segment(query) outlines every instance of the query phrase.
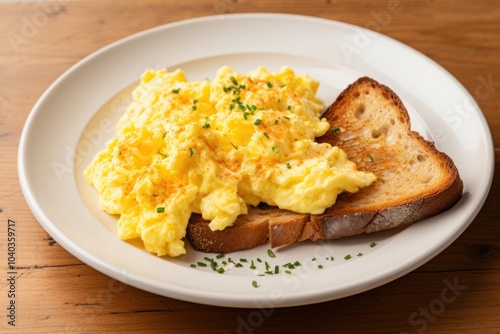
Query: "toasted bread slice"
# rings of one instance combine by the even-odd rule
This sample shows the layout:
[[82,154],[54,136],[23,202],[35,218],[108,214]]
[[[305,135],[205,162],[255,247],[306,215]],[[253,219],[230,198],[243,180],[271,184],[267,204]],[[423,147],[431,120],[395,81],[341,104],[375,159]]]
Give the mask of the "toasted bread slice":
[[375,183],[354,193],[344,193],[338,196],[336,203],[320,215],[299,214],[272,207],[250,208],[248,214],[238,218],[234,226],[215,232],[210,230],[206,221],[196,214],[192,215],[187,231],[187,236],[194,248],[206,252],[230,252],[254,247],[269,242],[271,247],[278,247],[305,240],[332,239],[389,229],[419,221],[449,209],[461,198],[463,185],[453,161],[445,154],[437,150],[435,146],[410,128],[410,119],[407,111],[399,97],[389,88],[368,77],[362,77],[345,89],[323,115],[329,121],[332,130],[316,140],[338,146],[343,149],[360,170],[373,172],[378,178]]

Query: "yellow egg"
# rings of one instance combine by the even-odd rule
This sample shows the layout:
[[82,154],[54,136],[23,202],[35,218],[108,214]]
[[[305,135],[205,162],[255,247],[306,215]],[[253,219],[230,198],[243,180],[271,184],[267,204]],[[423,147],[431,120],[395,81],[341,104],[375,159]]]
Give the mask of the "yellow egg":
[[235,72],[228,66],[218,69],[214,81],[189,82],[183,71],[149,70],[142,75],[140,84],[132,93],[133,101],[116,126],[117,134],[95,158],[85,171],[86,180],[98,191],[102,208],[112,214],[118,214],[118,235],[124,240],[141,238],[147,251],[160,255],[178,256],[185,253],[183,240],[190,215],[195,211],[211,222],[211,230],[221,230],[232,225],[239,215],[246,214],[249,205],[257,205],[262,202],[295,212],[319,214],[335,203],[338,194],[344,191],[354,192],[376,180],[373,174],[359,171],[340,148],[315,142],[315,138],[324,134],[329,128],[329,122],[319,117],[324,107],[316,95],[319,83],[306,75],[296,75],[292,69],[285,67],[273,74],[261,66],[246,75]]

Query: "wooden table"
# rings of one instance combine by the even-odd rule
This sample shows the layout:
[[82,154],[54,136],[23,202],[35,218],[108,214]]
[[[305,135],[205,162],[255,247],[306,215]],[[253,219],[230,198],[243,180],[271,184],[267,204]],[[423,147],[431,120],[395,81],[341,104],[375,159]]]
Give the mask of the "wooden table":
[[[2,333],[132,333],[155,332],[196,333],[315,333],[324,332],[347,333],[500,333],[500,183],[499,178],[500,162],[500,6],[496,0],[394,0],[313,0],[309,1],[221,0],[164,1],[156,0],[119,0],[53,1],[0,3],[0,135],[1,154],[0,217],[3,226],[0,230],[1,281],[0,288],[0,328]],[[492,130],[495,144],[496,174],[489,197],[478,216],[462,236],[438,256],[412,273],[376,289],[347,298],[315,305],[272,310],[264,315],[257,310],[214,307],[180,301],[148,293],[111,279],[74,258],[47,234],[32,215],[21,192],[17,176],[17,149],[24,122],[34,104],[48,86],[67,69],[92,52],[123,37],[156,26],[185,19],[209,15],[251,12],[295,13],[343,21],[364,27],[395,4],[400,9],[380,21],[379,31],[409,45],[438,62],[462,82],[480,105]],[[8,324],[9,290],[7,228],[9,220],[16,223],[16,308],[15,327]],[[459,284],[456,297],[444,302],[442,292],[450,284]]]

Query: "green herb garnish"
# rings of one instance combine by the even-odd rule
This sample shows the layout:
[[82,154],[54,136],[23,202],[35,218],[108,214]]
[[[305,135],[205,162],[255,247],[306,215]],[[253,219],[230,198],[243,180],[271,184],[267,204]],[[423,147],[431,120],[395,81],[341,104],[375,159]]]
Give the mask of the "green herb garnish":
[[269,271],[270,270],[270,266],[268,262],[266,261],[265,260],[265,265],[266,271]]
[[333,134],[337,134],[341,132],[341,129],[339,128],[335,128],[331,130],[332,135]]

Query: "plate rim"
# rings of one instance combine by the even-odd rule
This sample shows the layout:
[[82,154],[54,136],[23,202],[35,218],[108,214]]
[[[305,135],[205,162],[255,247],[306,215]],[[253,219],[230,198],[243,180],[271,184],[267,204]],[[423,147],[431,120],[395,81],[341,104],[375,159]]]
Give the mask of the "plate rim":
[[[54,81],[41,96],[32,109],[27,118],[21,134],[18,153],[18,174],[22,191],[31,210],[38,221],[47,232],[70,253],[81,261],[103,273],[118,280],[146,291],[160,294],[157,287],[151,281],[149,287],[138,284],[134,275],[124,273],[95,258],[91,259],[85,256],[85,250],[80,249],[73,243],[67,241],[65,235],[60,235],[60,231],[53,224],[50,218],[46,216],[30,189],[27,179],[24,152],[28,139],[29,129],[33,124],[33,120],[42,103],[48,94],[63,81],[65,77],[74,71],[83,64],[104,53],[116,46],[161,30],[184,25],[188,26],[194,22],[219,20],[221,15],[213,15],[187,19],[165,24],[138,32],[111,43],[93,52],[76,63],[67,70]],[[425,55],[407,45],[388,36],[376,33],[384,38],[403,46],[423,57],[437,66],[458,86],[463,93],[469,95],[479,111],[478,116],[485,131],[484,137],[489,147],[485,150],[489,153],[490,163],[487,169],[491,172],[486,176],[488,186],[479,200],[474,212],[468,217],[467,221],[448,242],[440,245],[437,250],[395,274],[386,275],[384,280],[377,281],[374,286],[367,286],[355,292],[348,292],[333,299],[341,298],[369,290],[394,280],[421,266],[446,248],[460,236],[478,214],[487,198],[492,182],[495,164],[494,147],[490,129],[485,117],[475,100],[460,82],[444,68]],[[253,13],[239,13],[235,14],[224,14],[224,18],[253,18],[257,17],[266,18],[277,18],[307,20],[313,22],[319,22],[364,30],[368,29],[343,22],[317,17],[293,14]],[[253,307],[249,304],[255,300],[252,296],[239,297],[234,301],[227,297],[221,298],[216,295],[207,298],[201,303],[221,306],[244,307]],[[303,305],[325,301],[332,300],[329,296],[316,296],[313,301],[307,296],[298,296],[283,306],[292,306]],[[192,297],[181,293],[170,297],[193,302],[200,303],[200,300],[193,300]]]

